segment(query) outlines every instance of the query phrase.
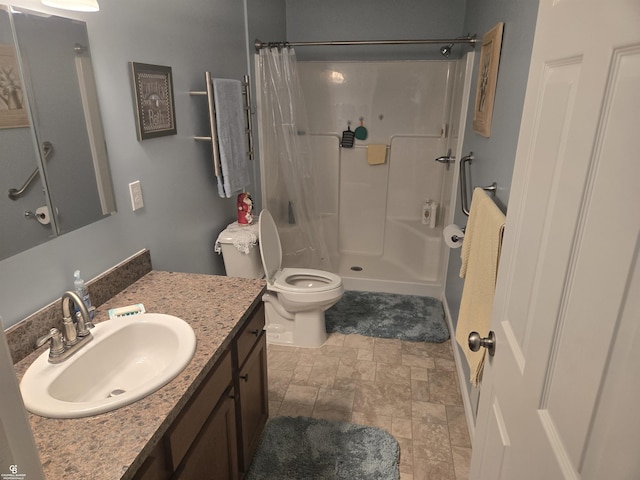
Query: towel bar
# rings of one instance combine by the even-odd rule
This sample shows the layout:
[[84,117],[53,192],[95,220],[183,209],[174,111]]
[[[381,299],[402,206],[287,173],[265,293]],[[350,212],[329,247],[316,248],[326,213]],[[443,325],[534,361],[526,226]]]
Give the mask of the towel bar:
[[[212,156],[214,167],[215,176],[220,178],[220,162],[216,123],[216,115],[213,91],[213,85],[211,72],[205,71],[205,77],[206,91],[190,91],[190,96],[206,96],[208,105],[208,113],[211,136],[194,136],[194,141],[206,141],[212,143]],[[251,96],[249,76],[245,75],[242,83],[243,87],[243,94],[245,98],[245,104],[244,109],[247,114],[247,127],[246,131],[248,138],[248,150],[247,154],[250,160],[254,159],[253,140],[253,130],[252,115]]]

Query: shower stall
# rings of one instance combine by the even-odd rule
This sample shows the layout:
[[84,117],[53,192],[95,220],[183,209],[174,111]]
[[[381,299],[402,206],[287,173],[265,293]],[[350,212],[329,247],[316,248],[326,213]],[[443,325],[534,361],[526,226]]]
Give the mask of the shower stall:
[[[342,277],[346,289],[390,292],[441,297],[448,257],[442,234],[443,227],[453,221],[458,164],[466,115],[473,52],[464,57],[456,60],[354,62],[330,61],[297,62],[297,71],[308,118],[307,126],[295,132],[307,138],[313,161],[316,213],[313,220],[327,247],[330,269]],[[274,159],[260,153],[263,206],[274,212],[285,253],[298,251],[302,239],[288,201],[271,174]],[[350,148],[341,142],[344,131],[358,129],[359,134]],[[434,206],[435,222],[424,221],[424,210],[429,201]],[[373,148],[385,150],[384,163],[371,162]],[[295,266],[295,253],[291,253],[290,266]],[[448,156],[453,160],[448,163],[441,158]]]

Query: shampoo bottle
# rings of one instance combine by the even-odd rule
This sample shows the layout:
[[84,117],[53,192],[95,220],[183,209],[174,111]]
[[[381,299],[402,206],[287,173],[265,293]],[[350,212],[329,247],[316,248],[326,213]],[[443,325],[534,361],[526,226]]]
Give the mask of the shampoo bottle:
[[[83,280],[80,276],[80,270],[76,270],[74,273],[74,288],[75,292],[83,301],[92,319],[93,319],[94,315],[94,309],[90,307],[92,306],[88,290],[85,285]],[[78,310],[76,306],[76,313]]]

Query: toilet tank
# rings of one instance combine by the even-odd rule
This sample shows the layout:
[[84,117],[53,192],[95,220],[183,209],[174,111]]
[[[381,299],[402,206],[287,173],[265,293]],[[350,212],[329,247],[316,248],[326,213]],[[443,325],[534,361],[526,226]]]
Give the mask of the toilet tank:
[[[260,251],[257,241],[257,225],[253,225],[241,226],[234,222],[227,227],[219,236],[217,240],[217,248],[222,254],[227,276],[233,277],[252,278],[264,278],[264,273],[260,256]],[[247,241],[250,238],[255,238],[255,243]]]

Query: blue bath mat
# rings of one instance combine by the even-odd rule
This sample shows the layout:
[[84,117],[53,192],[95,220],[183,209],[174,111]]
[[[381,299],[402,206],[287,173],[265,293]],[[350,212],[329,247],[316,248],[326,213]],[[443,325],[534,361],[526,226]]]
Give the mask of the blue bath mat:
[[326,324],[327,332],[336,332],[346,334],[358,334],[366,336],[385,338],[395,338],[403,340],[440,343],[448,339],[450,335],[444,317],[444,312],[442,304],[439,300],[431,297],[372,292],[346,291],[342,299],[326,312]]
[[392,435],[379,428],[305,417],[276,417],[268,422],[247,475],[247,480],[399,480],[399,445]]

